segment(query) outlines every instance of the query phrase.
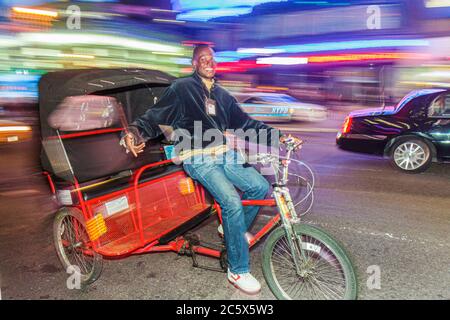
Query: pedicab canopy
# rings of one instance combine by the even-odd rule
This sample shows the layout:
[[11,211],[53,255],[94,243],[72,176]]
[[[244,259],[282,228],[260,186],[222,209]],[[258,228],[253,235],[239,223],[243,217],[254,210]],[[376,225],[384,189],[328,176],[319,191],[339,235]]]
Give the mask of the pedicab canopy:
[[65,181],[73,182],[75,177],[78,182],[85,182],[101,178],[105,178],[127,170],[132,170],[146,164],[164,159],[159,140],[147,142],[145,150],[137,159],[126,153],[123,147],[119,145],[121,129],[152,107],[158,100],[166,88],[175,78],[161,71],[140,69],[91,69],[89,70],[69,70],[48,73],[42,77],[39,83],[39,102],[41,133],[43,144],[41,162],[44,170]]

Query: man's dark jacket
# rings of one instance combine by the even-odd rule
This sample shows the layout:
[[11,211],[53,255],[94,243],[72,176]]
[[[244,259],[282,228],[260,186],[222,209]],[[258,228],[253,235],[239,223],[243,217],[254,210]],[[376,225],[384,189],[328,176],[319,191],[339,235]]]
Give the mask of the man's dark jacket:
[[[194,121],[200,121],[202,126],[201,134],[210,129],[217,129],[222,133],[229,129],[242,129],[245,131],[249,129],[254,129],[261,138],[267,131],[267,143],[270,144],[272,135],[274,135],[274,141],[279,139],[280,132],[267,125],[260,121],[255,120],[251,118],[241,109],[236,100],[228,91],[218,85],[213,85],[210,93],[197,73],[191,74],[191,76],[175,80],[165,91],[159,101],[144,114],[133,122],[130,126],[131,132],[136,132],[133,128],[137,128],[139,133],[144,140],[152,139],[157,137],[163,133],[158,125],[172,126],[173,130],[180,129],[184,129],[188,131],[190,135],[192,148],[203,148],[209,146],[215,146],[220,144],[224,144],[224,140],[218,141],[204,141],[198,136],[199,130],[195,130],[197,137],[202,143],[194,145],[193,141],[194,133]],[[206,98],[213,99],[216,104],[216,115],[210,115],[206,112],[205,103]]]

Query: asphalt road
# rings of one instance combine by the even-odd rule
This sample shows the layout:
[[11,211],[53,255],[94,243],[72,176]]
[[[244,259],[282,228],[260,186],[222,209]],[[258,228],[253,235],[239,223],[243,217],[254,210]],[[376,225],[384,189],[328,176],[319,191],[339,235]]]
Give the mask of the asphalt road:
[[[450,299],[450,165],[434,164],[426,173],[415,175],[406,174],[393,170],[387,161],[375,156],[345,152],[335,148],[334,133],[296,132],[308,141],[302,150],[302,159],[313,168],[316,178],[315,202],[312,212],[304,217],[304,221],[325,229],[343,244],[355,265],[359,282],[359,299]],[[55,209],[45,180],[39,173],[36,142],[0,148],[0,286],[2,299],[250,299],[275,299],[263,279],[261,267],[261,244],[251,252],[252,269],[256,277],[262,281],[263,289],[260,295],[251,297],[239,292],[227,282],[225,274],[193,268],[190,257],[180,257],[173,253],[162,253],[134,256],[119,260],[106,260],[100,279],[84,290],[70,290],[65,286],[68,276],[60,265],[55,252],[52,237],[52,220]],[[217,241],[216,233],[217,221],[211,219],[197,231],[202,239]],[[201,262],[215,266],[219,261],[202,257]],[[263,221],[269,213],[263,211],[259,221]],[[372,281],[379,270],[379,284]]]

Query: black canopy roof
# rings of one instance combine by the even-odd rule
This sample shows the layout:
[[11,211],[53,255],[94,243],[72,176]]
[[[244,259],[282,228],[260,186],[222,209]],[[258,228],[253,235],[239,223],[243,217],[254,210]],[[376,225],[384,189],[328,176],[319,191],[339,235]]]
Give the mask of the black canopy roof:
[[61,96],[65,97],[69,96],[85,94],[91,94],[95,92],[123,87],[127,87],[144,83],[155,84],[170,84],[174,77],[161,71],[145,69],[131,69],[123,68],[121,69],[80,69],[51,72],[44,75],[41,79],[39,85],[40,102],[46,103],[47,99],[56,93]]
[[[48,117],[67,97],[89,95],[105,95],[114,97],[120,102],[124,110],[127,121],[131,121],[150,108],[175,78],[165,73],[156,70],[134,69],[92,69],[88,70],[68,70],[48,73],[42,77],[39,83],[39,103],[42,141],[47,147],[46,151],[41,153],[41,162],[44,169],[67,181],[73,181],[72,174],[81,182],[108,176],[124,170],[134,169],[148,163],[161,160],[160,144],[150,144],[138,159],[126,154],[119,144],[120,132],[105,133],[66,139],[62,143],[57,139],[51,139],[58,133],[48,124]],[[59,132],[63,135],[71,132]],[[68,169],[70,164],[72,172]],[[117,125],[122,127],[123,123]]]
[[48,73],[41,77],[39,84],[39,105],[41,124],[41,131],[44,137],[55,133],[48,126],[47,119],[50,114],[66,97],[73,96],[100,93],[122,88],[133,87],[140,85],[159,86],[168,86],[176,78],[168,74],[157,70],[126,68],[119,69],[82,69],[58,71]]

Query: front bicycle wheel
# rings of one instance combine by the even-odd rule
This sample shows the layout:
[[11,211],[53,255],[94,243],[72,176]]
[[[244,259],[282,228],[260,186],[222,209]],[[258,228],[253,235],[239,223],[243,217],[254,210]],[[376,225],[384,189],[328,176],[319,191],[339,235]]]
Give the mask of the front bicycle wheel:
[[295,265],[293,255],[284,228],[280,226],[270,234],[265,244],[262,255],[262,268],[267,284],[277,299],[309,300],[325,300],[356,299],[357,293],[357,281],[352,263],[343,249],[336,241],[323,231],[311,225],[299,224],[294,226],[297,238],[301,240],[301,252],[298,264],[300,268],[299,273]]

